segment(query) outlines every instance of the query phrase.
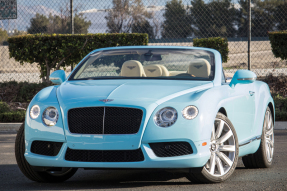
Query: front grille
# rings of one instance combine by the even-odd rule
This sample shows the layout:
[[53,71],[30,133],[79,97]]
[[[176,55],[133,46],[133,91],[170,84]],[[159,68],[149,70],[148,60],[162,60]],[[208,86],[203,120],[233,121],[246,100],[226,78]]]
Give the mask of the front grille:
[[58,155],[59,152],[61,148],[63,143],[59,142],[40,141],[33,141],[31,147],[31,152],[37,154],[49,156],[54,156]]
[[76,150],[68,148],[65,156],[65,160],[70,161],[91,162],[136,162],[143,161],[144,157],[141,149],[133,150]]
[[150,146],[153,151],[157,157],[169,157],[186,155],[194,153],[193,152],[193,151],[190,144],[187,142],[164,142],[160,143],[149,143]]
[[137,133],[140,127],[143,115],[143,111],[140,109],[131,108],[115,107],[86,107],[84,108],[76,108],[68,110],[68,121],[69,129],[71,133],[84,134],[133,134]]
[[68,112],[68,125],[71,133],[86,134],[103,134],[103,121],[104,107],[88,107],[84,108],[80,108],[70,109]]

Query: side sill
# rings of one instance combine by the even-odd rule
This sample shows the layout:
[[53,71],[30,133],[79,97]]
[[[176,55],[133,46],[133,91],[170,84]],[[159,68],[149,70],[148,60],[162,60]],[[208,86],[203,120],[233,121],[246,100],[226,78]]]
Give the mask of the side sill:
[[246,145],[252,142],[257,140],[261,140],[261,135],[257,136],[256,136],[250,139],[239,144],[239,147]]

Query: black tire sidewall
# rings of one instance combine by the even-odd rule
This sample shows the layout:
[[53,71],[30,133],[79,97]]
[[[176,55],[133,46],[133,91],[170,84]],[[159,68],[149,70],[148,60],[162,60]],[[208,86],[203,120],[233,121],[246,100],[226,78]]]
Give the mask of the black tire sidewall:
[[52,176],[54,175],[47,173],[49,172],[39,172],[34,170],[32,166],[28,163],[24,155],[25,151],[25,137],[24,122],[20,127],[17,133],[15,144],[15,155],[18,166],[23,174],[28,178],[33,181],[40,182],[52,182],[50,183],[57,182],[62,182],[68,179],[73,176],[76,172],[78,168],[72,168],[72,170],[62,176]]

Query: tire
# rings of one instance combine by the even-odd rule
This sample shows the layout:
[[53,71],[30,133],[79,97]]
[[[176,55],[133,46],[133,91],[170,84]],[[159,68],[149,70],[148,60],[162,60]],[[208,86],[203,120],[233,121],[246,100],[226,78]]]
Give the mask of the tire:
[[53,172],[43,171],[45,172],[35,171],[33,168],[26,160],[24,156],[25,151],[24,132],[24,124],[22,124],[17,134],[15,144],[15,155],[18,166],[23,174],[29,179],[33,181],[40,182],[52,182],[50,183],[57,182],[62,182],[68,179],[73,176],[76,172],[78,168],[61,168],[64,170],[59,172],[57,171]]
[[274,129],[273,118],[272,113],[269,107],[266,109],[263,126],[262,130],[261,141],[260,145],[258,149],[254,154],[250,154],[241,158],[246,168],[267,168],[271,167],[273,159],[274,147]]
[[238,159],[239,148],[238,144],[238,140],[236,132],[230,120],[226,116],[221,113],[218,113],[215,120],[214,125],[212,132],[210,146],[210,150],[211,154],[210,158],[204,167],[198,168],[191,168],[187,176],[187,178],[193,183],[217,183],[222,182],[229,178],[233,173],[236,167]]

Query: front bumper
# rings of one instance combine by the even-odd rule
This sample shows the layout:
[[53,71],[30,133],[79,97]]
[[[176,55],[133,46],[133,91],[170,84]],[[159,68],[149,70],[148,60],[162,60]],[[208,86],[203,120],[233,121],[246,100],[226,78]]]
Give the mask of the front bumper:
[[[138,162],[85,162],[69,161],[65,160],[65,154],[68,147],[66,142],[64,143],[58,155],[54,157],[35,154],[30,152],[31,151],[26,150],[25,157],[29,164],[33,166],[54,167],[64,167],[87,168],[186,168],[201,167],[205,165],[208,160],[210,156],[209,145],[201,146],[202,141],[198,142],[191,143],[194,152],[193,154],[171,157],[157,157],[152,150],[148,144],[141,144],[141,148],[144,156],[144,161]],[[27,146],[29,147],[31,143],[26,141]],[[206,142],[210,142],[207,139]]]

